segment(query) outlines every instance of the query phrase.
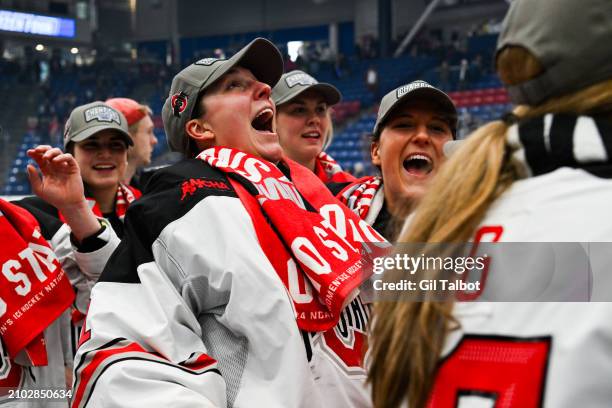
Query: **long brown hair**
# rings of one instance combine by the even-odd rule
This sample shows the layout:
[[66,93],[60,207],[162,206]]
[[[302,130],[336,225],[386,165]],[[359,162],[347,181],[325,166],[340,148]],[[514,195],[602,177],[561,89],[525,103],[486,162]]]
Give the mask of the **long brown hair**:
[[[465,141],[463,145],[441,169],[417,209],[408,229],[401,235],[398,242],[431,242],[460,243],[469,241],[492,203],[518,179],[524,177],[524,168],[511,157],[512,150],[506,143],[506,135],[509,125],[502,121],[494,121],[479,128]],[[374,407],[380,408],[396,407],[406,400],[411,408],[420,408],[426,405],[434,382],[440,356],[448,333],[456,326],[452,316],[453,302],[409,302],[400,295],[395,302],[380,302],[375,306],[371,340],[371,362],[367,379],[372,385]],[[612,79],[563,97],[552,99],[537,107],[519,106],[513,112],[520,118],[539,116],[545,113],[571,112],[581,114],[597,111],[612,112]],[[522,47],[509,47],[502,51],[497,58],[497,67],[500,78],[507,84],[520,83],[536,76],[542,71],[541,65],[533,55]]]

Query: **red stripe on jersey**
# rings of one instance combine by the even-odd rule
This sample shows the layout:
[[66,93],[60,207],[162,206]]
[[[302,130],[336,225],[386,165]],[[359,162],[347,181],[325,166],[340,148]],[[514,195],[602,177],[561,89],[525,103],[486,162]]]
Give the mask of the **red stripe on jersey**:
[[210,366],[216,364],[217,361],[204,353],[200,353],[197,358],[193,361],[188,360],[180,364],[180,365],[185,367],[191,370],[201,370]]
[[[92,351],[94,354],[89,363],[79,370],[77,376],[79,379],[76,385],[72,407],[80,407],[82,402],[88,385],[94,378],[94,374],[98,368],[104,365],[110,358],[115,357],[119,354],[134,353],[142,353],[146,355],[150,361],[152,356],[157,360],[171,361],[164,358],[158,353],[147,351],[137,343],[132,342],[127,345],[122,347]],[[216,364],[218,362],[204,353],[199,353],[199,355],[184,362],[176,365],[195,372]]]
[[139,344],[132,342],[126,346],[118,348],[105,349],[94,352],[91,362],[84,366],[77,375],[79,379],[78,384],[75,388],[76,388],[72,405],[74,407],[79,407],[82,401],[87,386],[90,382],[96,369],[102,365],[106,360],[118,354],[132,352],[143,352],[151,355],[158,356],[157,354],[148,352],[142,348]]

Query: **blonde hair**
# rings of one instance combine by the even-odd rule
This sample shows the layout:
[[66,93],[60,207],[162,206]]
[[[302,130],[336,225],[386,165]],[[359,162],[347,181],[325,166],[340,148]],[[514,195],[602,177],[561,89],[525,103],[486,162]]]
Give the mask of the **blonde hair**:
[[[457,243],[469,241],[492,203],[518,179],[524,176],[522,167],[512,159],[510,147],[506,144],[506,135],[509,125],[502,121],[494,121],[476,130],[441,169],[417,209],[409,228],[399,238],[399,242],[434,242]],[[426,406],[434,381],[442,349],[449,331],[454,329],[456,322],[452,316],[453,302],[410,302],[400,296],[393,302],[379,303],[375,305],[370,349],[372,361],[367,378],[372,385],[374,406],[378,408],[399,406],[406,399],[411,408],[420,408]],[[537,107],[519,106],[513,112],[520,118],[536,117],[546,113],[565,113],[587,114],[595,112],[612,112],[612,79],[592,86],[575,93],[550,100]],[[536,76],[542,71],[541,64],[526,49],[519,47],[508,47],[499,54],[497,61],[498,76],[507,84],[520,83]]]
[[327,115],[327,119],[329,120],[329,128],[323,144],[323,150],[330,146],[333,140],[334,134],[334,130],[332,117],[331,113],[332,111],[332,107],[328,107],[326,115]]

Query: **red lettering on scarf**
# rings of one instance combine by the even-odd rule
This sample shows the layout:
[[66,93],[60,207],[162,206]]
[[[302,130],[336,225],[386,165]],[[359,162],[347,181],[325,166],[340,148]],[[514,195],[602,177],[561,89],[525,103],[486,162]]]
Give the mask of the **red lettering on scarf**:
[[[369,262],[363,261],[361,249],[366,255],[372,251],[365,247],[364,240],[369,239],[384,247],[389,245],[378,233],[335,199],[316,176],[310,171],[289,160],[285,160],[291,173],[293,183],[273,164],[240,151],[223,147],[216,147],[202,152],[199,157],[214,167],[228,173],[235,173],[250,181],[260,194],[254,196],[236,179],[230,177],[230,182],[252,218],[260,245],[290,294],[295,305],[298,327],[308,331],[325,331],[335,326],[345,305],[356,296],[358,288],[370,274]],[[330,223],[331,219],[344,227],[341,232]],[[314,211],[306,209],[305,200],[310,204]],[[325,214],[334,214],[329,219]]]

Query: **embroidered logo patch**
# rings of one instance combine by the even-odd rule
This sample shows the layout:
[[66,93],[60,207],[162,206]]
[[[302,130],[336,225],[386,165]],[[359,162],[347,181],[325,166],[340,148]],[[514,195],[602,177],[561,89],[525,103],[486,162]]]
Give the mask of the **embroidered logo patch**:
[[398,99],[400,98],[404,95],[416,89],[423,88],[433,88],[432,86],[427,83],[423,81],[417,81],[415,82],[404,86],[398,89],[397,88],[396,96]]
[[181,186],[182,193],[181,200],[182,201],[188,196],[193,196],[198,189],[212,189],[228,191],[231,188],[225,182],[216,180],[198,179],[191,178],[191,179],[184,181]]
[[218,61],[222,61],[220,60],[221,59],[209,57],[211,58],[204,58],[199,60],[194,63],[196,65],[200,65],[209,66],[213,64]]
[[309,85],[313,85],[318,83],[314,78],[307,74],[303,73],[296,73],[285,78],[286,83],[289,88],[291,88],[297,85],[307,86]]
[[96,106],[86,110],[84,113],[85,121],[90,122],[94,120],[101,122],[107,122],[111,123],[114,122],[121,126],[121,120],[118,112],[111,108],[106,106]]
[[182,92],[172,95],[171,100],[171,106],[175,117],[179,117],[185,110],[187,106],[188,102],[188,95]]

